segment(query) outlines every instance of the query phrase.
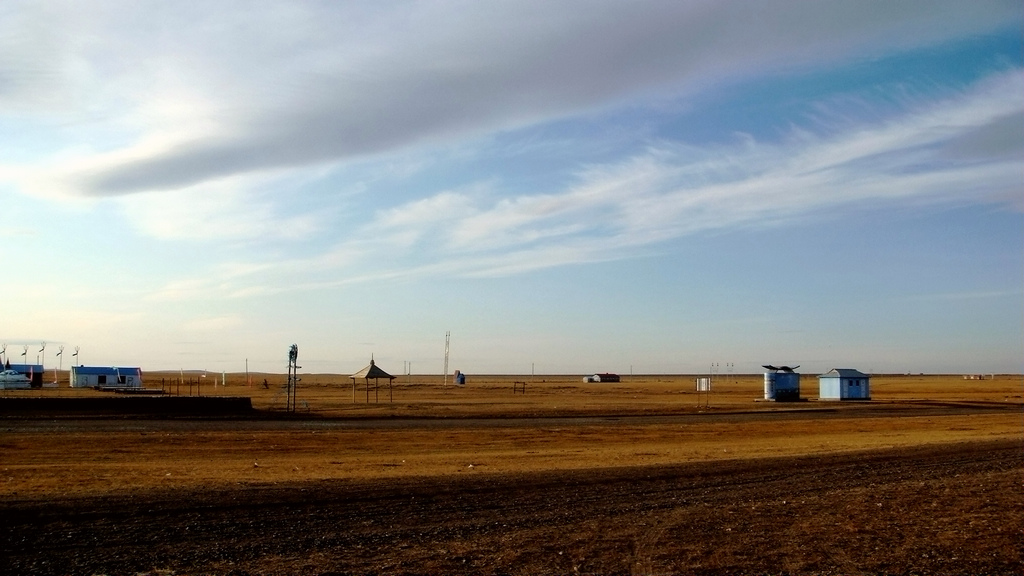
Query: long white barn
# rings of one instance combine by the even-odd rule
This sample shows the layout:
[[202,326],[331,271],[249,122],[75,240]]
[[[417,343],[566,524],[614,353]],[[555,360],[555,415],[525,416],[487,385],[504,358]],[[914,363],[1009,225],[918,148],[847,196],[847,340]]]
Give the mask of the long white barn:
[[137,367],[106,367],[72,366],[70,370],[70,386],[76,388],[98,387],[119,388],[139,388],[143,387],[141,369]]

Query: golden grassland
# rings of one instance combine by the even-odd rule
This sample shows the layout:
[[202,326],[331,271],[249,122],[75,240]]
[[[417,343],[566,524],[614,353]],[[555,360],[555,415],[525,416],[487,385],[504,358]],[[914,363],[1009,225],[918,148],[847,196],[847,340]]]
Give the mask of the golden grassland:
[[[339,375],[302,374],[296,393],[297,414],[275,419],[173,419],[7,418],[0,421],[0,496],[24,498],[71,494],[102,494],[137,489],[259,484],[330,479],[360,479],[477,474],[648,465],[838,452],[989,439],[1024,438],[1021,410],[1024,379],[1017,374],[982,380],[968,380],[959,375],[875,376],[871,379],[872,402],[817,402],[817,378],[803,375],[802,395],[811,401],[792,403],[764,402],[762,375],[721,376],[710,394],[694,392],[694,377],[664,375],[624,376],[621,383],[583,383],[581,376],[471,376],[466,387],[445,386],[441,376],[404,376],[375,388]],[[249,396],[258,410],[287,416],[283,374],[251,374],[251,385],[242,374],[228,374],[225,387],[217,374],[146,373],[146,386],[184,395],[192,395]],[[94,396],[112,393],[63,387],[1,392],[6,396]]]
[[[470,376],[466,386],[460,387],[439,375],[401,375],[389,384],[387,379],[367,383],[336,374],[300,374],[296,392],[297,411],[320,416],[506,416],[602,413],[621,411],[625,413],[677,412],[704,409],[793,409],[793,403],[763,403],[763,375],[718,375],[710,394],[696,394],[694,375],[649,375],[623,376],[620,383],[584,383],[579,375],[492,375]],[[872,401],[877,404],[913,400],[949,401],[1020,402],[1024,393],[1024,375],[988,375],[981,379],[968,379],[961,375],[874,375],[871,379]],[[286,410],[285,374],[251,373],[227,373],[225,386],[220,373],[145,372],[144,387],[182,396],[248,396],[257,410]],[[1,396],[111,396],[111,392],[67,388],[67,371],[58,375],[59,388],[0,391]],[[801,397],[814,402],[818,398],[817,376],[803,374],[801,380]]]

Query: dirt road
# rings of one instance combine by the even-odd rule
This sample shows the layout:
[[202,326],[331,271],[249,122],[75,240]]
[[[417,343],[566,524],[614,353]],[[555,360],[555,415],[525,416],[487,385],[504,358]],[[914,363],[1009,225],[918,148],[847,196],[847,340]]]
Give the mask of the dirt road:
[[214,486],[207,489],[136,491],[123,496],[27,499],[0,501],[0,574],[371,574],[375,573],[524,574],[712,574],[739,573],[852,574],[1020,574],[1024,568],[1024,516],[1021,511],[1024,456],[1021,440],[932,445],[830,455],[498,475],[299,482],[287,484]]

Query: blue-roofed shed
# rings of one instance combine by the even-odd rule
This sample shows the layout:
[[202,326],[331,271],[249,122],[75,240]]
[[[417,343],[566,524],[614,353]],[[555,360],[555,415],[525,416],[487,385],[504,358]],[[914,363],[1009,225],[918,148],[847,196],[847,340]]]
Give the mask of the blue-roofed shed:
[[870,376],[854,369],[837,368],[819,376],[819,400],[870,400]]

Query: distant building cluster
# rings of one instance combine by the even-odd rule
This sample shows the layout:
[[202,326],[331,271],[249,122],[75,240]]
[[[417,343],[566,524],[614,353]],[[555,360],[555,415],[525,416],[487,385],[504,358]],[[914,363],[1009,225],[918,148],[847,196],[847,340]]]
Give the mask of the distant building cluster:
[[[113,367],[71,366],[69,374],[69,385],[73,388],[128,389],[142,388],[142,370],[137,367]],[[0,389],[44,388],[44,367],[40,364],[13,364],[8,362],[4,365],[4,369],[0,375]],[[53,379],[57,378],[54,372]]]
[[596,373],[584,377],[582,381],[588,383],[613,382],[620,382],[620,376],[613,373]]

